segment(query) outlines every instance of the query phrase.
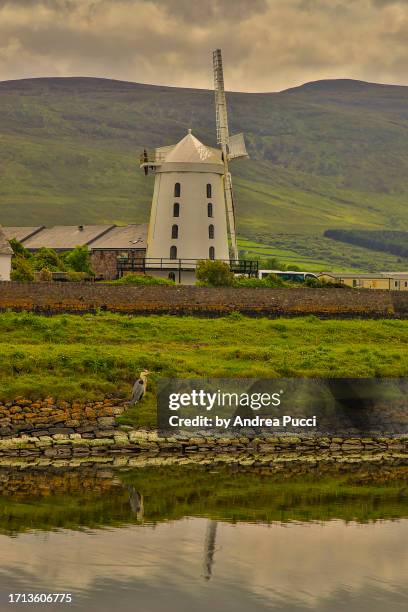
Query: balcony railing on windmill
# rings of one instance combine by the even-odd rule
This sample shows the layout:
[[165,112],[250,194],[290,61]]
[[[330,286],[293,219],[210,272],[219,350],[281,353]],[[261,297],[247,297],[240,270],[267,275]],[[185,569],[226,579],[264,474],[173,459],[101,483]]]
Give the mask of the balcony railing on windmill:
[[151,152],[145,150],[140,156],[140,168],[154,168],[158,165],[162,164],[165,160],[165,153],[158,151],[149,151]]
[[[117,259],[117,269],[118,277],[122,277],[125,273],[134,272],[145,273],[151,271],[166,271],[183,272],[194,271],[200,259],[187,259],[179,258],[175,259],[165,258],[151,258],[129,257],[122,257]],[[235,274],[241,274],[250,277],[258,277],[259,262],[255,260],[217,260],[229,264],[231,271]]]

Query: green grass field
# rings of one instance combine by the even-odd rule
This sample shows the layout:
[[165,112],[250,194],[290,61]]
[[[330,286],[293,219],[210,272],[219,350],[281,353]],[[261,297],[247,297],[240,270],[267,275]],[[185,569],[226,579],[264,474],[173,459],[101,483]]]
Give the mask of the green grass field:
[[338,242],[321,236],[305,235],[279,234],[272,236],[261,234],[258,240],[240,238],[238,242],[239,250],[245,252],[245,258],[259,257],[262,259],[274,257],[287,267],[296,266],[303,270],[317,273],[325,271],[340,272],[350,272],[404,271],[408,270],[408,259],[382,252]]
[[292,377],[403,376],[408,374],[408,321],[369,321],[361,320],[339,321],[323,321],[313,317],[286,320],[250,319],[235,314],[215,320],[190,317],[157,316],[137,317],[106,313],[86,316],[60,315],[47,318],[29,313],[2,313],[0,317],[0,399],[5,400],[21,396],[36,398],[48,396],[69,399],[97,398],[105,394],[129,396],[132,384],[142,369],[151,370],[150,389],[144,400],[121,418],[124,424],[154,425],[155,419],[155,385],[159,377]]

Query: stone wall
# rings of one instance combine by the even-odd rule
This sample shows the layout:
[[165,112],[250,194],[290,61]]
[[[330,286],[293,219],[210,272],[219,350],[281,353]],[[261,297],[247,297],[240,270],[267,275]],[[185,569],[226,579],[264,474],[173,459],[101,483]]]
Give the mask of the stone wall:
[[34,283],[0,282],[0,309],[26,310],[47,314],[63,312],[81,313],[94,311],[100,309],[114,312],[138,314],[162,314],[218,316],[236,312],[254,316],[292,316],[312,314],[325,317],[408,318],[408,293],[372,290],[322,289],[284,289],[208,288],[185,286],[151,286],[141,287],[104,285],[100,283]]
[[38,436],[51,436],[57,434],[71,434],[78,433],[86,437],[94,437],[98,432],[112,430],[115,426],[115,419],[124,412],[127,405],[123,400],[105,399],[101,401],[74,402],[56,401],[52,398],[34,401],[20,398],[9,402],[0,402],[0,438],[18,436],[24,434],[32,434]]
[[125,455],[153,457],[175,457],[187,459],[192,455],[199,456],[206,461],[219,461],[226,462],[238,459],[242,465],[250,465],[259,460],[266,462],[280,460],[290,461],[305,460],[312,462],[325,460],[333,462],[350,461],[363,459],[376,461],[389,460],[401,465],[408,465],[408,436],[393,438],[380,437],[364,438],[350,438],[288,435],[250,438],[244,436],[234,437],[188,437],[182,436],[160,437],[153,431],[134,430],[130,428],[122,428],[114,430],[98,431],[94,433],[57,433],[50,435],[45,432],[0,440],[0,457],[36,458],[43,457],[50,459],[73,459],[83,457]]

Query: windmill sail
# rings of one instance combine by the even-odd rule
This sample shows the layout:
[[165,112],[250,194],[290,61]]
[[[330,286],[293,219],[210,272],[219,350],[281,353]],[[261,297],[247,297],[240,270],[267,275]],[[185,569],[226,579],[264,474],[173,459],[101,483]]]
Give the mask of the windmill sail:
[[231,247],[231,255],[234,260],[238,260],[234,204],[231,176],[229,170],[229,146],[230,142],[227,109],[224,82],[222,58],[221,50],[217,49],[213,53],[214,81],[216,114],[217,136],[217,140],[221,147],[223,155],[224,171],[224,185],[225,201],[230,235]]

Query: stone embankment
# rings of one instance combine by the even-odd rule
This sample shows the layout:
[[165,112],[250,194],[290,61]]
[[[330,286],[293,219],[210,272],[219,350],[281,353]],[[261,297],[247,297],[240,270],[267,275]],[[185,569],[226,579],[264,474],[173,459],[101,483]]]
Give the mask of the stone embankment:
[[97,283],[34,283],[0,282],[0,310],[30,311],[44,314],[67,313],[91,313],[100,310],[129,314],[156,314],[222,316],[237,312],[251,316],[299,316],[311,314],[323,317],[345,318],[350,317],[373,318],[408,318],[408,292],[396,291],[345,289],[319,289],[213,288],[182,286],[115,286]]
[[207,437],[203,436],[189,437],[178,436],[168,437],[159,437],[156,432],[128,429],[116,429],[96,432],[92,438],[88,434],[70,433],[58,433],[51,435],[23,436],[0,440],[0,464],[8,461],[12,458],[33,462],[62,460],[64,465],[76,460],[87,461],[94,461],[101,458],[120,456],[120,463],[126,463],[130,465],[143,465],[156,459],[158,463],[187,463],[198,460],[203,463],[218,462],[224,463],[235,462],[241,465],[272,465],[277,462],[307,461],[311,463],[326,462],[334,463],[339,462],[349,463],[365,461],[385,463],[395,465],[408,465],[408,436],[393,438],[376,438],[302,437],[286,435],[261,438],[235,437]]
[[79,434],[85,437],[94,437],[96,433],[106,430],[112,430],[115,426],[117,417],[123,413],[129,403],[119,399],[111,399],[107,398],[100,401],[75,402],[57,401],[52,398],[34,401],[22,397],[9,402],[0,402],[0,438],[18,436],[22,434],[32,434],[36,436],[52,436],[56,434]]

